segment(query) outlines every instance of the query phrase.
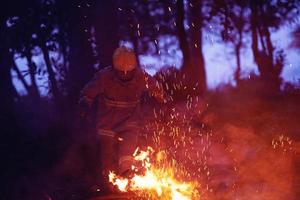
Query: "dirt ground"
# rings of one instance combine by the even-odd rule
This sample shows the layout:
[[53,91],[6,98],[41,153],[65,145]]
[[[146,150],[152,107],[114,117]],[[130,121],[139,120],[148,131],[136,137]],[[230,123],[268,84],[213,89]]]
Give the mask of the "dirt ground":
[[190,98],[183,102],[178,102],[170,109],[157,109],[153,121],[147,120],[148,124],[146,128],[152,135],[154,145],[156,149],[167,149],[177,162],[184,166],[191,181],[196,179],[200,184],[201,199],[226,200],[236,199],[245,200],[257,199],[268,200],[280,200],[284,199],[295,200],[299,197],[300,184],[299,180],[300,174],[299,162],[300,144],[299,138],[300,134],[299,130],[300,109],[299,104],[295,99],[281,96],[269,98],[248,96],[244,94],[228,93],[223,93],[221,98],[213,95],[204,100],[196,97]]
[[[271,97],[260,97],[234,91],[223,91],[209,94],[205,99],[198,97],[192,97],[163,106],[148,104],[143,111],[144,125],[143,130],[147,137],[147,145],[151,146],[157,151],[164,150],[170,158],[176,160],[178,166],[182,166],[187,173],[185,178],[190,181],[197,181],[199,185],[200,200],[298,200],[300,195],[300,122],[300,98],[286,95]],[[94,137],[84,135],[77,135],[71,147],[60,156],[59,162],[54,164],[50,170],[37,173],[34,177],[21,180],[20,185],[30,185],[29,189],[25,188],[27,199],[90,199],[91,181],[100,179],[100,170],[95,168],[95,163],[97,159],[97,144]]]

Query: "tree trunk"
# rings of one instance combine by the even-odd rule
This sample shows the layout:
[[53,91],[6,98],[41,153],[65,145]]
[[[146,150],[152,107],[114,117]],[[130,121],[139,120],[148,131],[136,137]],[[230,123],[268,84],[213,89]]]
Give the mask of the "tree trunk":
[[192,67],[191,57],[190,54],[188,42],[188,38],[184,27],[184,22],[185,16],[184,5],[183,0],[177,0],[177,14],[176,18],[177,34],[179,42],[179,45],[183,55],[183,61],[182,70],[183,72],[187,72],[191,71]]
[[237,86],[239,85],[240,81],[241,65],[240,57],[240,53],[241,45],[239,44],[237,44],[235,48],[236,60],[237,67],[235,73],[235,78]]
[[[237,68],[236,69],[235,74],[235,78],[237,85],[238,86],[240,82],[241,68],[241,59],[240,52],[242,47],[243,37],[243,29],[244,25],[240,25],[242,26],[238,26],[238,41],[235,45],[236,61]],[[243,8],[240,14],[240,17],[242,17],[243,12]]]
[[275,65],[273,63],[273,52],[274,50],[270,35],[269,28],[266,23],[263,16],[264,12],[262,4],[259,4],[260,14],[261,14],[263,21],[262,19],[260,26],[261,24],[261,30],[265,39],[266,45],[265,45],[267,49],[269,57],[271,58],[270,62],[271,66]]
[[[182,97],[186,97],[189,95],[199,95],[201,91],[200,90],[199,84],[200,72],[199,68],[197,69],[193,62],[191,55],[191,52],[189,46],[188,36],[185,30],[184,25],[185,16],[184,1],[182,0],[177,0],[177,14],[176,18],[177,34],[179,42],[179,45],[183,55],[183,62],[181,70],[182,76],[183,87],[186,88],[182,91]],[[201,63],[201,59],[200,57],[200,61]]]
[[273,57],[274,53],[273,55],[274,48],[272,43],[270,34],[269,29],[266,25],[262,25],[264,26],[262,27],[264,35],[267,48],[268,53],[270,60],[270,65],[272,66],[274,65],[273,61]]
[[30,92],[31,88],[30,87],[26,81],[24,77],[18,68],[15,62],[12,54],[11,53],[10,57],[12,65],[12,68],[16,73],[18,77],[18,78],[22,83],[28,94],[30,94],[31,90]]
[[[283,63],[283,59],[278,63],[274,64],[273,59],[274,61],[274,53],[273,55],[274,48],[272,43],[270,34],[269,29],[265,22],[258,18],[262,18],[262,14],[256,5],[251,5],[251,21],[252,43],[252,50],[256,64],[257,64],[261,79],[263,84],[263,88],[265,88],[265,92],[270,93],[277,93],[280,89],[280,73],[282,69]],[[259,34],[262,50],[259,50],[258,45],[258,36]],[[277,70],[280,69],[280,72]]]
[[240,84],[241,77],[241,57],[240,52],[242,47],[243,41],[243,34],[245,23],[244,18],[243,20],[243,15],[246,7],[242,6],[239,14],[239,19],[241,19],[242,20],[235,24],[238,33],[237,38],[238,38],[236,43],[235,44],[236,63],[236,67],[235,73],[234,75],[237,86],[237,88]]
[[[251,18],[251,28],[252,46],[252,50],[254,58],[255,63],[256,63],[261,76],[264,76],[266,72],[266,67],[263,63],[263,57],[264,51],[261,52],[258,47],[258,29],[259,29],[257,20],[258,20],[257,10],[254,4],[251,7],[251,13],[252,11]],[[263,43],[262,43],[262,47],[263,47]],[[262,39],[261,41],[262,42]]]
[[26,59],[28,64],[29,72],[31,83],[29,94],[32,95],[32,96],[34,100],[38,100],[40,96],[37,84],[36,85],[36,80],[35,76],[36,72],[36,68],[37,68],[35,63],[33,62],[32,57],[31,49],[30,49],[27,47],[26,46],[25,55]]
[[[205,68],[205,60],[204,58],[202,46],[203,46],[202,39],[203,15],[202,17],[202,1],[200,0],[190,0],[190,2],[193,6],[190,9],[190,17],[189,21],[190,25],[191,43],[191,53],[195,69],[194,70],[196,75],[195,80],[199,85],[200,92],[204,94],[207,89],[206,77]],[[195,26],[191,26],[192,22]]]
[[134,50],[137,56],[137,61],[139,66],[140,66],[140,62],[139,61],[138,56],[140,52],[139,45],[140,47],[140,42],[138,34],[137,36],[137,32],[136,28],[138,23],[135,16],[130,12],[130,17],[129,24],[130,24],[134,27],[128,26],[129,27],[130,39],[133,45]]
[[45,44],[44,43],[40,45],[42,46],[41,47],[42,51],[46,66],[48,74],[48,77],[50,85],[50,89],[52,93],[55,104],[59,107],[58,108],[60,107],[59,101],[60,103],[60,96],[58,87],[56,78],[55,77],[55,72],[53,70],[49,55],[49,52]]
[[97,1],[96,6],[96,7],[95,22],[94,22],[96,30],[96,38],[98,45],[98,49],[100,57],[100,67],[103,68],[108,66],[112,66],[112,57],[114,50],[118,47],[119,43],[118,27],[117,14],[118,11],[116,3],[117,4],[116,0],[103,0],[101,1]]
[[0,47],[0,97],[1,101],[0,108],[0,119],[1,123],[6,124],[10,122],[14,116],[13,117],[14,103],[14,98],[15,90],[12,82],[11,71],[11,66],[10,59],[9,50],[4,47]]
[[133,44],[134,50],[134,52],[136,53],[137,63],[139,67],[140,65],[139,57],[138,56],[140,52],[139,49],[139,38],[135,37],[131,37],[133,38],[131,39]]

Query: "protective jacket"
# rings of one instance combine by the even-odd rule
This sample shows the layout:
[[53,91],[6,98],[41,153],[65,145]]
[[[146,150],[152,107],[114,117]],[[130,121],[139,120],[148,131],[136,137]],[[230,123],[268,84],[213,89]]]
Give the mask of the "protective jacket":
[[97,133],[101,138],[102,163],[104,170],[107,168],[116,168],[114,165],[116,161],[120,166],[124,162],[129,161],[136,147],[137,143],[139,124],[141,116],[140,107],[141,100],[144,94],[147,93],[154,97],[159,101],[163,101],[164,99],[162,88],[156,80],[140,68],[136,68],[133,77],[130,81],[121,81],[112,67],[109,67],[96,73],[94,77],[84,88],[81,95],[83,100],[90,106],[96,99],[98,107],[97,108],[96,121]]

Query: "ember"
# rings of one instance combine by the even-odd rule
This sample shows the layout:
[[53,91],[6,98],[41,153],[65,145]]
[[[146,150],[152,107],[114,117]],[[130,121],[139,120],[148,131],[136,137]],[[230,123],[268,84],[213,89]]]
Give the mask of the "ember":
[[[117,175],[113,172],[110,172],[109,176],[109,180],[113,185],[117,186],[118,190],[122,192],[128,192],[130,191],[135,193],[139,196],[146,197],[151,199],[170,200],[190,200],[195,198],[200,199],[196,188],[197,184],[196,182],[188,182],[180,181],[175,175],[176,171],[174,165],[173,166],[168,163],[161,152],[155,154],[154,150],[150,147],[148,147],[147,150],[143,151],[137,148],[133,155],[134,159],[136,162],[132,167],[133,175],[129,178],[125,178]],[[155,157],[154,161],[151,160],[152,157]]]

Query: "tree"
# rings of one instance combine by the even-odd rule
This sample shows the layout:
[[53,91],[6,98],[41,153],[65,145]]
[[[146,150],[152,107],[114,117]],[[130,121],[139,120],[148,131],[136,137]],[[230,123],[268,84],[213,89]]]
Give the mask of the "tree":
[[195,73],[197,77],[195,77],[197,83],[199,83],[199,87],[200,91],[204,93],[207,89],[206,80],[205,67],[205,63],[203,51],[203,44],[202,40],[203,36],[203,29],[205,25],[205,17],[203,13],[203,5],[204,1],[202,0],[190,0],[189,3],[190,12],[189,13],[189,23],[190,27],[189,31],[191,40],[190,43],[190,49],[194,67]]
[[[14,42],[13,37],[11,37],[8,25],[10,18],[23,10],[19,8],[15,8],[16,1],[11,1],[6,4],[2,5],[0,9],[1,13],[0,20],[0,44],[1,42],[0,51],[0,97],[1,101],[0,108],[0,117],[2,124],[10,125],[13,121],[14,115],[14,110],[15,100],[18,95],[13,85],[11,71],[13,64],[12,60],[10,47]],[[24,4],[20,3],[20,6],[24,6]],[[28,4],[32,3],[28,0]]]
[[[3,31],[2,31],[0,35],[1,46],[0,51],[0,97],[1,101],[0,110],[0,118],[2,122],[3,123],[7,122],[6,119],[10,120],[10,116],[12,116],[14,107],[14,101],[17,93],[16,92],[12,82],[11,69],[11,63],[10,54],[7,42],[6,43],[7,38],[5,36]],[[1,30],[6,30],[5,29],[5,22],[2,21],[1,25]]]
[[296,1],[286,1],[288,2],[275,1],[271,3],[268,1],[250,1],[249,3],[251,11],[250,24],[251,29],[252,45],[252,50],[254,58],[259,70],[261,79],[263,80],[264,84],[268,89],[268,91],[279,91],[280,87],[281,81],[280,75],[283,69],[284,65],[284,54],[283,50],[276,50],[271,39],[271,29],[277,29],[285,22],[291,20],[294,16],[296,7],[295,6]]
[[117,0],[103,0],[101,1],[95,1],[95,7],[94,12],[95,12],[93,16],[92,25],[95,29],[95,38],[97,42],[97,51],[99,54],[98,60],[99,58],[100,69],[112,65],[112,57],[114,50],[118,47],[120,39],[120,34],[118,31],[118,26],[119,24],[117,18],[118,11],[117,4]]
[[189,74],[189,75],[194,73],[193,68],[194,70],[193,64],[191,60],[192,59],[191,56],[189,47],[188,36],[187,34],[184,26],[185,16],[184,1],[182,0],[178,0],[176,5],[177,5],[176,25],[177,27],[177,34],[179,42],[179,45],[183,55],[183,59],[182,70],[183,72]]
[[217,18],[217,23],[221,23],[221,37],[224,42],[233,44],[235,57],[236,57],[236,69],[234,75],[235,80],[238,86],[240,81],[241,65],[241,49],[243,46],[243,42],[244,36],[248,31],[248,27],[249,21],[246,19],[248,18],[247,13],[248,8],[247,6],[247,2],[238,0],[216,0],[212,6],[211,13],[210,12],[211,17]]
[[[64,14],[61,17],[65,19],[66,23],[61,25],[61,26],[66,33],[66,37],[68,38],[66,46],[69,50],[67,51],[68,65],[68,70],[66,74],[65,81],[66,92],[70,109],[71,117],[75,109],[80,93],[80,91],[83,87],[91,78],[94,74],[97,69],[95,66],[97,62],[97,58],[93,51],[92,45],[91,44],[93,39],[91,35],[92,23],[92,17],[94,17],[95,1],[82,1],[79,3],[76,1],[69,2],[59,1],[58,9],[60,14]],[[64,37],[60,38],[64,40]]]
[[[28,71],[22,74],[22,72],[19,73],[19,78],[21,75],[24,76],[28,73],[30,78],[30,84],[27,88],[24,82],[24,86],[27,90],[28,93],[32,98],[36,102],[39,98],[39,91],[36,80],[37,67],[35,63],[32,59],[33,54],[33,50],[36,44],[36,38],[32,37],[32,36],[36,29],[35,16],[33,16],[33,12],[29,12],[30,8],[32,8],[37,5],[33,2],[28,5],[28,7],[23,9],[25,11],[16,13],[15,12],[16,16],[10,16],[9,20],[9,25],[7,28],[7,32],[10,37],[15,39],[10,42],[9,46],[11,50],[11,56],[13,63],[14,61],[16,53],[27,60]],[[13,68],[17,71],[17,66]]]

